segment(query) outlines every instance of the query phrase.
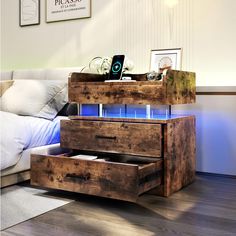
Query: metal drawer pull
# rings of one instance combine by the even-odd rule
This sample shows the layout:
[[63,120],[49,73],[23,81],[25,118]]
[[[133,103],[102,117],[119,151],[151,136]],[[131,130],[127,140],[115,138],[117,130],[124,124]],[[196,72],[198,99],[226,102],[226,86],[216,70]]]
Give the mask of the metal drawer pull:
[[73,173],[71,174],[66,174],[66,176],[64,177],[71,179],[72,179],[83,182],[84,181],[88,181],[89,180],[91,176],[90,177],[90,173],[81,174],[79,175]]
[[96,135],[95,138],[100,139],[109,139],[116,140],[116,136],[108,136]]

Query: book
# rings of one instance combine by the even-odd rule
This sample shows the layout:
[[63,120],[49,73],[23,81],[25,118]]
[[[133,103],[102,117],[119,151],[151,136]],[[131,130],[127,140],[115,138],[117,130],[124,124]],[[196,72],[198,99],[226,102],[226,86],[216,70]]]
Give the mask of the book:
[[97,159],[97,156],[90,155],[86,155],[80,154],[81,155],[71,156],[71,158],[72,158],[84,160],[93,160]]

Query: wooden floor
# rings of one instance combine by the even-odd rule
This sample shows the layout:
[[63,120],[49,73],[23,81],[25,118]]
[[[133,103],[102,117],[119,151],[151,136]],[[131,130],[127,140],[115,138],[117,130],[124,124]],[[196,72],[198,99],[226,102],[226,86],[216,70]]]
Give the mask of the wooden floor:
[[236,179],[198,175],[197,180],[191,185],[168,198],[164,198],[146,194],[141,196],[137,204],[119,201],[63,192],[58,193],[77,199],[74,202],[25,222],[3,231],[1,235],[6,236],[14,235],[19,236],[42,236],[40,235],[51,236],[96,235],[103,235],[112,236],[120,235],[124,236],[147,235],[174,235],[219,236],[236,235]]

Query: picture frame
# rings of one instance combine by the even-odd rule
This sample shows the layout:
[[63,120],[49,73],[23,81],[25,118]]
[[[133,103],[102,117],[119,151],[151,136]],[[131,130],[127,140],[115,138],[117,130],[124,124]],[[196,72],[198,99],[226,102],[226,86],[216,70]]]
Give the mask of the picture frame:
[[39,25],[40,23],[40,0],[19,0],[19,25],[22,27],[26,26]]
[[86,18],[90,18],[91,16],[91,0],[75,0],[71,1],[65,0],[46,0],[46,22],[49,23],[53,22],[70,20]]
[[171,49],[165,49],[151,50],[150,69],[150,71],[154,71],[162,73],[161,72],[165,69],[170,69],[181,70],[182,49],[183,48],[173,48]]

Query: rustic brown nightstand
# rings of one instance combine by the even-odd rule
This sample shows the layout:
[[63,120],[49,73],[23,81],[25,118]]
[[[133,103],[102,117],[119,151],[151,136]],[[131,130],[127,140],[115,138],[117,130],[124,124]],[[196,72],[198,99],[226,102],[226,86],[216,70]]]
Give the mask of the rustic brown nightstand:
[[[152,194],[168,196],[178,190],[192,182],[195,176],[195,116],[166,115],[149,118],[113,117],[97,117],[71,116],[69,120],[61,120],[61,146],[69,151],[57,156],[49,155],[32,155],[31,164],[31,184],[39,186],[65,190],[129,201],[136,201],[139,195],[150,190]],[[102,75],[72,73],[69,79],[69,101],[84,104],[109,104],[136,104],[167,105],[190,103],[195,102],[195,73],[170,70],[162,81],[146,81],[146,75],[131,75],[137,82],[104,82],[106,77]],[[98,158],[94,160],[81,160],[72,157],[78,154],[96,155]]]

